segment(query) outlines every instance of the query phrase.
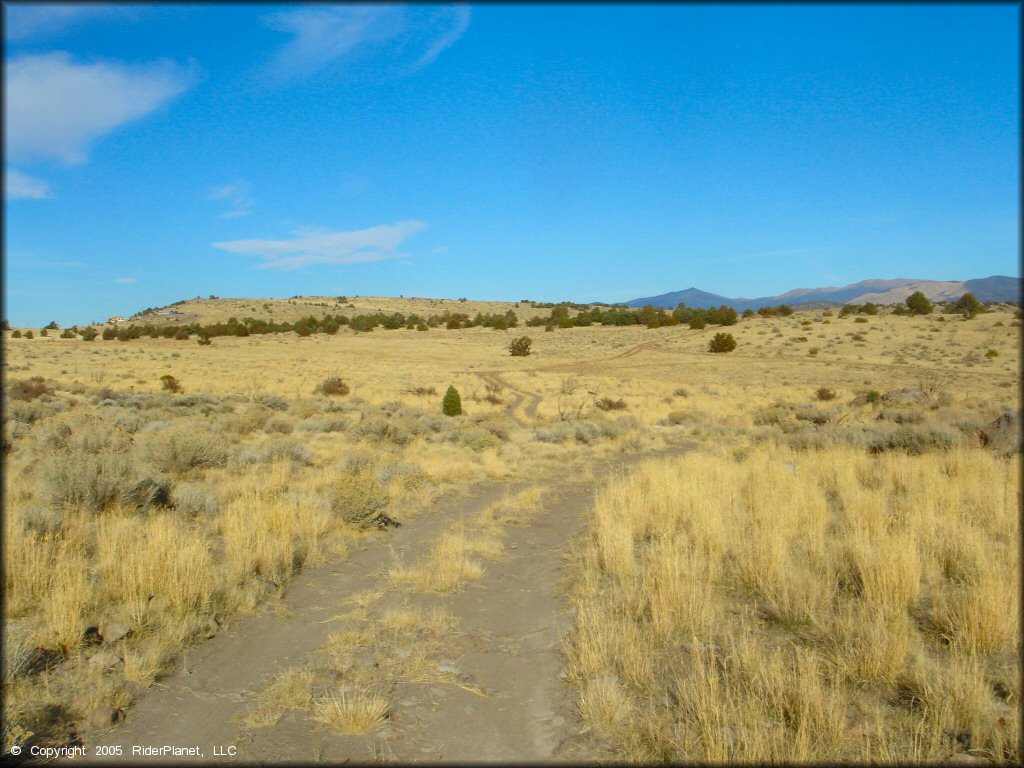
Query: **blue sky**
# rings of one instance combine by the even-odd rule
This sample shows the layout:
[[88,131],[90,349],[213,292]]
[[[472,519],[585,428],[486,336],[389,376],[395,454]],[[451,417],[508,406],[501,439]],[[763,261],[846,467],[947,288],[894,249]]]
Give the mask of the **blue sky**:
[[1016,5],[396,5],[52,5],[5,3],[5,316],[18,325],[83,323],[199,295],[281,297],[299,294],[400,295],[511,300],[619,301],[695,286],[715,293],[750,297],[871,278],[966,279],[1019,272],[1020,7]]

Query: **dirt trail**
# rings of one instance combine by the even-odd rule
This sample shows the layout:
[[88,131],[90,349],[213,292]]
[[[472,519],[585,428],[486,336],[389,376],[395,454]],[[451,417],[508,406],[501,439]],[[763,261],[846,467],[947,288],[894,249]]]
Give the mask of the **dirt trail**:
[[[177,671],[155,685],[129,712],[125,722],[89,743],[122,746],[124,756],[138,762],[162,759],[133,753],[133,746],[197,746],[204,760],[237,760],[246,762],[378,760],[421,761],[536,761],[588,759],[576,726],[571,689],[561,679],[560,639],[573,622],[558,591],[570,539],[580,531],[600,478],[647,455],[628,457],[594,468],[594,479],[587,482],[529,483],[512,487],[495,483],[477,489],[471,497],[439,503],[437,511],[421,513],[397,529],[367,541],[344,561],[304,572],[289,587],[278,609],[236,619],[221,634],[188,653]],[[386,728],[371,736],[341,736],[312,721],[307,711],[290,711],[272,725],[251,728],[240,721],[275,674],[289,668],[318,664],[317,651],[333,632],[346,628],[337,618],[351,608],[351,596],[374,588],[387,594],[381,605],[401,598],[404,605],[441,606],[458,620],[458,632],[444,638],[443,661],[459,680],[391,681],[389,687],[389,720]],[[417,560],[445,530],[503,498],[508,492],[539,485],[547,489],[540,511],[502,526],[505,558],[486,561],[483,576],[455,594],[404,594],[388,581],[387,570],[398,560]],[[183,757],[164,756],[163,760],[181,762]]]

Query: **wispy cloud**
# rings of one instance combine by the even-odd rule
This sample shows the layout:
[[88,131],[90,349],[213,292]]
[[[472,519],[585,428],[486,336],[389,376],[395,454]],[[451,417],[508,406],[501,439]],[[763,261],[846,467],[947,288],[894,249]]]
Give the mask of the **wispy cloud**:
[[221,218],[237,218],[251,214],[251,210],[256,201],[250,196],[251,186],[248,182],[235,182],[235,183],[214,187],[210,191],[208,196],[209,200],[227,200],[231,208],[221,214]]
[[11,160],[56,159],[69,165],[83,163],[87,158],[89,145],[98,138],[120,126],[150,114],[187,89],[195,79],[194,69],[163,61],[142,65],[131,65],[118,62],[74,63],[68,53],[58,51],[44,54],[19,56],[7,63],[5,88],[6,150]]
[[9,168],[5,172],[5,195],[7,199],[30,199],[39,200],[51,197],[47,182],[34,178],[15,169]]
[[125,285],[134,284],[137,282],[137,278],[133,277],[121,277],[114,280],[115,284],[121,284]]
[[292,39],[276,52],[267,65],[266,72],[275,81],[280,83],[307,77],[332,65],[341,66],[376,54],[383,67],[409,72],[427,66],[458,40],[468,27],[470,19],[469,6],[414,6],[381,4],[377,5],[321,6],[309,7],[266,15],[263,20],[270,28],[292,35]]
[[5,5],[6,38],[14,42],[22,42],[49,37],[63,32],[84,22],[104,17],[135,18],[142,8],[117,5],[105,5],[81,3],[43,4],[11,4]]
[[437,56],[456,42],[468,28],[471,14],[468,5],[460,5],[452,8],[450,17],[442,20],[448,23],[448,29],[435,39],[421,57],[413,66],[417,69],[427,66],[435,60]]
[[314,264],[348,264],[384,260],[402,256],[396,251],[407,239],[428,226],[423,222],[413,220],[352,231],[335,231],[324,229],[300,229],[292,232],[294,238],[287,240],[252,239],[212,243],[215,248],[235,253],[261,257],[264,261],[259,268],[280,269],[291,269]]

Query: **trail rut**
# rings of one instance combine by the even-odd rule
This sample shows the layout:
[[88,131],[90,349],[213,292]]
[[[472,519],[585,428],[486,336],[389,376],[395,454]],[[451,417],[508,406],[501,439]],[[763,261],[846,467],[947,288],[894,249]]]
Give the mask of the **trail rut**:
[[[570,540],[582,529],[598,483],[609,472],[652,455],[626,457],[595,468],[593,481],[504,484],[487,484],[465,498],[439,502],[436,511],[420,513],[395,531],[377,535],[340,562],[299,574],[281,600],[280,609],[237,618],[218,636],[187,653],[175,673],[160,681],[128,712],[127,720],[93,742],[121,747],[124,755],[138,761],[183,761],[182,757],[133,755],[133,746],[197,746],[202,760],[235,760],[247,762],[310,761],[538,761],[594,759],[576,726],[572,691],[562,679],[561,641],[573,622],[558,591]],[[333,633],[346,627],[343,615],[355,594],[377,590],[385,595],[379,605],[441,606],[457,620],[459,630],[443,638],[438,668],[458,674],[447,679],[406,679],[384,680],[390,710],[385,726],[372,735],[340,736],[312,720],[308,711],[292,710],[272,724],[253,728],[241,721],[274,675],[286,669],[321,664],[318,651]],[[399,593],[386,574],[397,560],[418,559],[442,533],[511,492],[540,485],[547,490],[540,509],[526,518],[503,523],[504,557],[486,562],[483,575],[454,594]]]

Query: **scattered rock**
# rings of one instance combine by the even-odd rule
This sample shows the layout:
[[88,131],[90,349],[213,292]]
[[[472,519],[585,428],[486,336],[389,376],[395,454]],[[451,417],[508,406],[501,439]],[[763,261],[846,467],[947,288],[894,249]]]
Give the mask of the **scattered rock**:
[[866,395],[858,395],[849,402],[850,406],[864,406],[868,404],[868,400]]
[[1013,411],[1006,411],[1001,415],[981,430],[980,440],[984,446],[1000,455],[1009,455],[1020,452],[1022,448],[1022,442],[1021,425],[1019,415]]
[[92,725],[97,728],[103,728],[118,724],[124,719],[125,715],[124,711],[118,708],[106,706],[95,708],[91,714],[89,720]]
[[98,632],[104,643],[113,643],[123,638],[131,631],[123,625],[115,623],[103,623],[98,628]]
[[341,680],[342,676],[341,672],[331,669],[320,669],[315,670],[311,682],[312,686],[318,688],[329,687],[334,685]]
[[460,671],[455,665],[451,663],[446,662],[438,665],[437,667],[437,671],[443,674],[449,674],[456,675],[460,673]]
[[410,649],[400,648],[394,651],[395,655],[400,658],[406,658],[410,657],[411,653]]
[[923,393],[917,389],[911,389],[909,388],[885,393],[881,399],[888,402],[916,403],[925,398]]
[[111,651],[100,651],[89,657],[89,662],[102,668],[107,669],[113,668],[123,663],[123,658],[117,654]]
[[400,706],[407,707],[411,707],[415,706],[418,702],[413,699],[403,699],[399,701]]
[[561,727],[565,722],[565,718],[562,716],[556,716],[550,721],[552,726],[557,727]]
[[968,753],[959,753],[950,757],[947,762],[958,764],[978,764],[992,762],[988,759],[980,756],[972,755]]
[[214,617],[210,617],[205,623],[202,630],[204,637],[208,639],[213,637],[221,630],[221,623]]
[[858,738],[867,738],[877,735],[877,729],[860,711],[856,706],[852,705],[847,707],[845,715],[847,731],[851,737]]

